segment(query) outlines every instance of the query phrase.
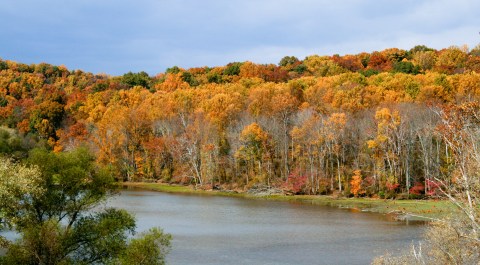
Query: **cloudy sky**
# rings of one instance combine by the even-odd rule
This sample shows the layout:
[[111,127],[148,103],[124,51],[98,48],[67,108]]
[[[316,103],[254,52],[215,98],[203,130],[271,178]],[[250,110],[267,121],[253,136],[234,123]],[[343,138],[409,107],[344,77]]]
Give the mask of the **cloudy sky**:
[[467,44],[471,48],[480,43],[480,1],[475,0],[268,0],[2,0],[0,8],[0,58],[29,64],[43,62],[91,72],[118,75],[131,71],[136,72],[145,71],[152,75],[162,72],[167,68],[176,65],[185,68],[201,66],[217,66],[236,61],[252,61],[258,63],[278,63],[283,56],[294,55],[301,59],[309,55],[355,54],[364,51],[369,52],[394,47],[409,49],[419,44],[439,49],[455,45]]

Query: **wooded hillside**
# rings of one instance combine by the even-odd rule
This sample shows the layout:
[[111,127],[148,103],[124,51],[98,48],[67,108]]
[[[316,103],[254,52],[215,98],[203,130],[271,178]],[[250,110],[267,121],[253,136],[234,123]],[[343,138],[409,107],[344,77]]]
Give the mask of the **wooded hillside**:
[[393,48],[377,52],[352,55],[308,56],[303,61],[288,55],[277,64],[262,65],[249,62],[234,62],[222,67],[182,69],[174,66],[153,77],[143,72],[114,77],[98,75],[47,64],[30,65],[0,60],[0,122],[5,128],[1,134],[2,151],[20,158],[33,145],[44,144],[58,152],[85,144],[95,153],[98,163],[111,167],[119,181],[158,181],[209,186],[219,185],[229,189],[246,188],[259,184],[281,188],[295,193],[318,194],[341,192],[346,195],[391,197],[396,196],[435,196],[440,182],[454,182],[457,175],[454,158],[459,155],[451,144],[456,136],[479,131],[463,131],[466,124],[479,125],[480,75],[480,48],[454,47],[439,50],[417,45],[409,51]]

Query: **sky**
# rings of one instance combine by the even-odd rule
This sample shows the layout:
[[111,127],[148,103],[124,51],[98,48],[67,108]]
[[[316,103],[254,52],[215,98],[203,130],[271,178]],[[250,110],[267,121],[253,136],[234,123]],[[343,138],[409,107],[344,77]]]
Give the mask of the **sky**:
[[231,62],[277,63],[285,56],[295,56],[302,59],[310,55],[356,54],[362,52],[372,52],[394,47],[408,50],[418,44],[438,49],[467,44],[471,49],[480,43],[480,1],[476,0],[251,0],[2,0],[0,6],[0,58],[28,64],[44,62],[55,65],[65,65],[69,70],[79,69],[87,72],[108,74],[114,76],[130,72],[145,71],[151,75],[156,75],[175,65],[183,68],[226,65]]

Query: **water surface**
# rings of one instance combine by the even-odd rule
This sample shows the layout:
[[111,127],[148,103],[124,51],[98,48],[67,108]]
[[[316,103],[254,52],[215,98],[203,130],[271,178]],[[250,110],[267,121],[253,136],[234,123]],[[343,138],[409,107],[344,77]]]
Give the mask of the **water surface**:
[[388,252],[396,252],[401,249],[407,249],[411,243],[420,240],[424,225],[390,221],[385,216],[378,214],[359,212],[331,207],[305,204],[225,197],[173,194],[140,190],[123,190],[120,195],[109,201],[108,205],[126,209],[137,217],[137,231],[144,231],[154,226],[162,227],[164,231],[173,235],[173,248],[168,257],[168,264],[369,264],[374,257]]

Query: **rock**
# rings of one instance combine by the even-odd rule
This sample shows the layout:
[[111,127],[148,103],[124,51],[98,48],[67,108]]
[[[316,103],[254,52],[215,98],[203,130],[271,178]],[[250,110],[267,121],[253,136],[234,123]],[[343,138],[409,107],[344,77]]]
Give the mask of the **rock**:
[[255,185],[247,191],[247,193],[252,195],[259,196],[278,195],[284,194],[283,193],[283,191],[279,189],[270,187],[263,185]]

